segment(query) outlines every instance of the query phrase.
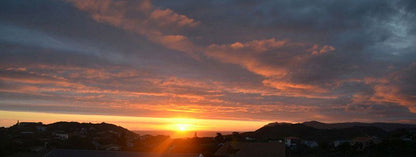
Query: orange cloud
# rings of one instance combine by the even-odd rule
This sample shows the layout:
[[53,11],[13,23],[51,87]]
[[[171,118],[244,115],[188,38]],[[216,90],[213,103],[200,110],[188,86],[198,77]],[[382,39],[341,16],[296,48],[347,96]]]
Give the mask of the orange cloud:
[[312,48],[307,51],[311,51],[313,55],[318,55],[327,53],[331,51],[333,51],[336,49],[333,46],[327,45],[320,46],[316,44],[314,44]]
[[[275,38],[270,38],[272,39],[261,40],[257,40],[249,41],[244,43],[238,42],[236,42],[230,45],[221,45],[220,48],[231,48],[235,50],[241,50],[245,48],[247,49],[244,51],[260,52],[268,51],[268,50],[276,48],[279,48],[294,43],[288,43],[288,41],[286,40],[278,40],[277,42]],[[210,45],[215,48],[218,45]]]
[[370,99],[371,101],[376,102],[383,102],[396,103],[400,105],[404,106],[408,108],[410,112],[416,113],[416,96],[411,96],[403,94],[400,93],[400,89],[398,87],[391,85],[377,85],[374,87],[375,93]]
[[[137,111],[152,113],[152,115],[164,116],[188,115],[194,117],[206,118],[241,119],[253,120],[255,117],[248,118],[240,115],[251,114],[256,114],[264,112],[301,112],[305,110],[311,111],[313,107],[295,105],[273,104],[268,105],[260,104],[247,104],[224,99],[228,93],[237,93],[258,94],[264,96],[268,94],[278,94],[275,90],[268,88],[242,84],[226,84],[222,82],[184,79],[175,77],[167,78],[161,78],[152,76],[141,78],[141,75],[150,75],[145,72],[124,67],[104,67],[100,69],[69,66],[27,65],[27,67],[3,67],[0,70],[7,69],[14,72],[22,72],[41,77],[33,77],[27,78],[15,77],[7,75],[2,76],[0,80],[7,83],[20,84],[12,89],[1,88],[0,92],[14,93],[18,93],[36,96],[40,96],[52,107],[68,107],[67,102],[73,102],[72,106],[89,107],[95,110],[111,109],[112,110],[123,110],[127,109],[132,112]],[[122,78],[128,78],[129,81],[136,82],[147,82],[146,86],[162,89],[164,90],[154,91],[140,90],[141,86],[137,86],[137,90],[127,90],[119,87],[123,85],[118,82],[114,82],[109,85],[104,82],[114,79],[121,81],[130,86],[135,87],[135,83],[124,82]],[[58,102],[48,98],[55,98],[61,100]],[[76,73],[80,75],[72,75]],[[282,96],[286,94],[279,94]],[[261,98],[261,96],[255,98]]]
[[156,21],[161,25],[166,26],[176,25],[180,27],[186,27],[184,26],[194,27],[198,25],[200,23],[193,19],[186,17],[188,16],[178,14],[173,11],[170,9],[163,9],[165,10],[159,9],[155,9],[150,15],[149,20]]
[[319,93],[324,93],[328,91],[324,89],[317,86],[305,84],[299,84],[275,80],[265,79],[267,80],[263,80],[263,84],[283,91],[307,91]]
[[244,43],[236,42],[232,44],[228,45],[217,45],[215,44],[211,45],[206,49],[205,54],[210,57],[212,57],[226,63],[231,63],[240,65],[250,71],[260,75],[270,77],[270,76],[279,77],[285,76],[287,72],[285,68],[276,66],[272,67],[270,65],[262,63],[262,61],[256,58],[256,53],[261,53],[271,49],[283,47],[287,44],[287,41],[285,40],[276,41],[273,37],[272,39],[262,40],[257,40],[251,41]]
[[364,92],[355,93],[352,98],[352,102],[355,104],[368,105],[372,105],[376,103],[381,103],[379,104],[387,103],[391,103],[400,105],[406,107],[411,112],[416,113],[416,97],[403,91],[400,82],[404,79],[402,75],[408,75],[406,70],[410,69],[412,65],[410,67],[397,71],[391,73],[387,75],[380,78],[370,77],[365,77],[362,79],[350,79],[338,81],[337,84],[339,85],[346,82],[356,82],[363,83],[372,87],[374,93],[362,93]]

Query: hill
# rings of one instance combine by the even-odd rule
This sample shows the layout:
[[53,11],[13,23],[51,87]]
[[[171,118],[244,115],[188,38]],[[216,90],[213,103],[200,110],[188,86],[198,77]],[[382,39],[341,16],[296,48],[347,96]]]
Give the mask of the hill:
[[169,136],[159,135],[139,135],[120,126],[106,123],[95,123],[59,122],[48,124],[43,124],[39,122],[20,122],[8,128],[0,128],[0,156],[10,156],[8,155],[24,156],[20,154],[29,154],[26,156],[43,156],[51,150],[60,149],[83,150],[95,150],[118,151],[150,152],[163,153],[169,152],[174,153],[213,153],[216,147],[216,143],[210,138],[171,139]]
[[302,123],[293,124],[287,123],[270,123],[251,133],[251,136],[254,136],[256,138],[265,140],[268,139],[282,139],[286,137],[294,136],[295,137],[299,137],[303,139],[314,140],[318,141],[325,142],[342,139],[350,139],[356,137],[365,136],[369,136],[386,137],[388,134],[388,132],[378,127],[374,126],[355,126],[339,128],[325,128],[323,127],[319,128],[306,125]]
[[86,149],[117,150],[126,149],[130,146],[135,144],[135,140],[140,136],[124,128],[112,124],[104,123],[99,123],[95,124],[91,123],[65,122],[58,122],[50,124],[46,124],[31,122],[19,122],[9,128],[1,128],[0,135],[0,156],[20,152],[31,152],[42,153],[49,150],[57,148],[78,149]]
[[380,123],[382,122],[374,123],[366,123],[356,122],[336,123],[324,123],[316,121],[310,121],[308,122],[303,122],[302,124],[306,126],[312,127],[318,129],[340,129],[352,127],[375,127],[380,128],[384,130],[389,132],[392,131],[399,129],[403,129],[416,128],[416,125],[412,124],[391,123]]

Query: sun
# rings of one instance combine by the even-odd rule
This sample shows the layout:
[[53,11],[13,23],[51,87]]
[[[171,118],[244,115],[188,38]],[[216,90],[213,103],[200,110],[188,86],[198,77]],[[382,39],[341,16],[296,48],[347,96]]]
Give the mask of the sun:
[[187,128],[184,126],[180,126],[179,129],[181,131],[185,131]]
[[196,126],[196,120],[191,118],[171,118],[169,121],[169,123],[167,123],[166,128],[168,130],[174,131],[178,133],[184,133],[197,130],[199,128],[197,124]]
[[191,125],[189,124],[176,124],[176,130],[178,131],[185,132],[183,131],[188,131],[190,129]]

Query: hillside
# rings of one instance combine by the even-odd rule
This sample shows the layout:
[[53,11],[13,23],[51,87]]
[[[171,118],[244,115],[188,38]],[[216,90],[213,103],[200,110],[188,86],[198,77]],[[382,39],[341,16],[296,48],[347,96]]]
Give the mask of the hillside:
[[393,131],[399,129],[403,129],[403,128],[407,129],[412,128],[416,128],[416,125],[412,124],[391,123],[380,123],[382,122],[376,123],[365,123],[357,122],[337,123],[324,123],[316,121],[310,121],[308,122],[303,122],[302,124],[306,126],[312,127],[318,129],[340,129],[352,127],[375,127],[380,128],[386,131]]
[[355,137],[366,136],[371,136],[384,137],[388,135],[388,131],[386,131],[378,127],[372,126],[355,126],[339,128],[318,128],[299,123],[298,124],[282,123],[271,123],[264,126],[252,133],[251,135],[259,139],[281,139],[292,136],[299,137],[303,139],[315,140],[324,142],[342,139],[350,139]]
[[9,128],[3,128],[0,133],[0,139],[2,139],[0,143],[0,156],[17,152],[36,152],[41,153],[55,148],[78,149],[89,149],[112,150],[116,150],[127,149],[135,144],[135,140],[140,136],[124,128],[112,124],[104,123],[99,123],[95,124],[91,123],[65,122],[58,122],[50,124],[46,124],[30,122],[19,122],[15,125],[14,125]]
[[151,152],[164,153],[168,151],[175,153],[213,153],[216,147],[216,143],[210,138],[171,139],[169,136],[159,135],[139,135],[120,126],[106,123],[95,123],[59,122],[48,124],[43,124],[40,122],[20,122],[8,128],[0,128],[0,156],[6,156],[11,155],[22,156],[21,153],[26,154],[30,154],[30,156],[43,156],[48,152],[52,150],[59,149],[86,150],[126,151],[143,152]]

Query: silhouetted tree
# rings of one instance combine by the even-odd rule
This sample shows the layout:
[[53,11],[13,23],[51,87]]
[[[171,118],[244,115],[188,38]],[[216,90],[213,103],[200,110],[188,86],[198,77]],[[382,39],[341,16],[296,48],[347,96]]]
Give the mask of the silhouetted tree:
[[225,142],[225,138],[224,137],[221,133],[217,133],[216,138],[215,136],[215,141],[218,143],[224,143]]

